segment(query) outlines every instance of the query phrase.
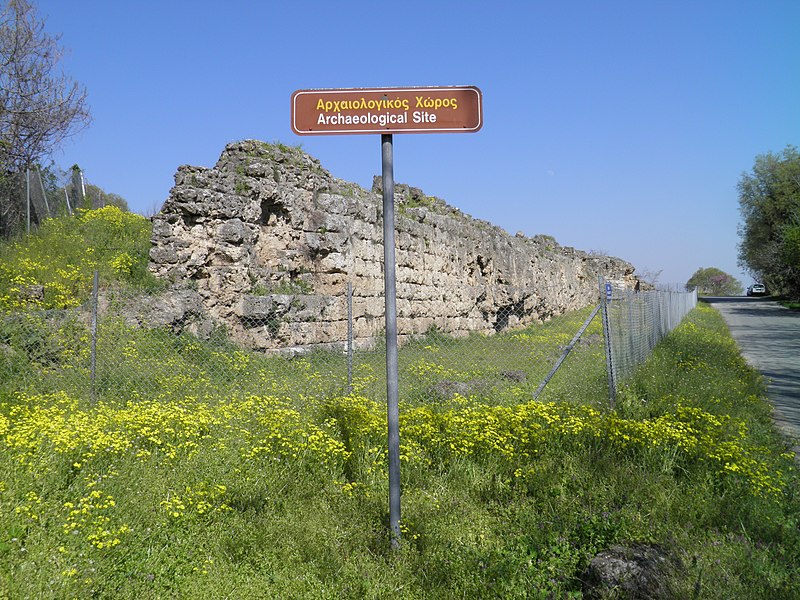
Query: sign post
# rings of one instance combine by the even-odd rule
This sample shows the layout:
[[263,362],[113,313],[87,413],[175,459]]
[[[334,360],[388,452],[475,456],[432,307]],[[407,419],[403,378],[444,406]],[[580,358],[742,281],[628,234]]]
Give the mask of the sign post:
[[399,547],[400,533],[400,495],[399,420],[399,380],[397,334],[396,299],[395,223],[394,206],[393,153],[393,140],[391,134],[381,134],[384,260],[385,316],[387,408],[388,463],[389,479],[389,520],[391,544],[393,548]]
[[483,123],[481,91],[475,86],[453,86],[449,87],[365,88],[298,90],[291,95],[291,128],[297,135],[381,134],[383,221],[387,399],[387,419],[389,490],[389,520],[391,545],[393,549],[399,548],[401,502],[399,432],[399,383],[396,296],[395,227],[393,160],[393,133],[450,133],[479,131]]

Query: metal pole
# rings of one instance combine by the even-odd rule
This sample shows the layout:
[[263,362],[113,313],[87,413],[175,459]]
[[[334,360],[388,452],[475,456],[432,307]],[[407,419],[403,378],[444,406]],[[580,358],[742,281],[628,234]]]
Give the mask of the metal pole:
[[611,347],[611,335],[608,314],[608,305],[603,277],[599,275],[599,282],[601,302],[601,312],[607,371],[608,382],[609,386],[609,395],[610,405],[612,409],[615,407],[616,395],[616,385]]
[[385,318],[386,340],[387,408],[388,457],[389,483],[389,519],[391,548],[398,549],[400,545],[400,501],[401,497],[400,480],[399,436],[399,399],[396,300],[395,227],[394,204],[393,155],[392,134],[381,134],[382,158],[383,227],[384,241]]
[[66,186],[64,188],[66,204],[69,215],[72,215],[72,209],[70,204],[69,197]]
[[52,216],[51,211],[49,207],[49,204],[43,183],[40,170],[37,166],[37,173],[41,191],[42,192],[42,196],[48,217]]
[[[638,364],[640,358],[636,351],[636,341],[633,336],[637,333],[640,337],[642,333],[634,328],[633,307],[634,301],[638,301],[633,293],[629,293],[625,292],[625,301],[627,302],[628,316],[628,333],[627,331],[628,344],[630,355],[630,364]],[[640,326],[643,319],[639,318]],[[640,317],[642,316],[640,311]]]
[[353,382],[353,336],[353,323],[352,300],[352,294],[353,290],[351,282],[348,282],[347,287],[347,374],[347,389],[348,393],[352,393],[353,389],[352,380]]
[[27,207],[26,211],[27,217],[27,234],[30,234],[31,213],[30,208],[30,170],[29,167],[26,171],[26,199]]

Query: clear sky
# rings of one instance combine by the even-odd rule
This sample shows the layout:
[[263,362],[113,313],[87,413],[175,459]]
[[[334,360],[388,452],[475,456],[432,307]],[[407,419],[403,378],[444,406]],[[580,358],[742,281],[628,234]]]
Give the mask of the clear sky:
[[381,168],[380,135],[297,137],[290,129],[290,96],[296,89],[317,88],[474,85],[483,90],[484,128],[473,134],[394,135],[394,180],[418,187],[471,215],[517,233],[553,235],[562,245],[612,254],[632,262],[640,272],[661,272],[660,283],[684,283],[698,267],[718,267],[750,284],[737,265],[738,181],[751,168],[757,155],[800,144],[800,0],[660,0],[443,2],[176,0],[40,0],[36,3],[50,33],[61,33],[65,71],[87,88],[94,122],[53,157],[62,168],[80,164],[88,181],[126,198],[132,210],[151,214],[166,200],[179,164],[213,166],[227,142],[250,138],[301,146],[337,177],[368,187]]

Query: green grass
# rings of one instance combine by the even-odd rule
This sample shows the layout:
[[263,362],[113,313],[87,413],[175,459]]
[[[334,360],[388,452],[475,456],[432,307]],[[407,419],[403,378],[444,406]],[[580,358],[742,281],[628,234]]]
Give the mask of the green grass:
[[[581,313],[513,333],[456,339],[434,332],[401,348],[402,546],[393,552],[388,541],[385,410],[381,349],[356,354],[354,394],[346,394],[346,364],[342,353],[318,352],[291,360],[245,352],[228,343],[222,331],[206,341],[165,331],[132,328],[112,319],[103,323],[98,354],[115,358],[99,368],[94,400],[89,392],[87,323],[68,310],[27,312],[16,309],[0,330],[0,395],[0,597],[399,598],[581,598],[580,575],[594,554],[614,543],[655,542],[673,551],[683,568],[669,585],[675,598],[800,598],[800,487],[793,458],[773,429],[761,377],[745,364],[718,313],[702,304],[665,340],[619,394],[616,412],[608,411],[602,348],[594,324],[537,403],[530,394],[587,314]],[[471,393],[440,395],[433,385],[477,382]],[[522,381],[502,376],[511,371],[525,371]]]

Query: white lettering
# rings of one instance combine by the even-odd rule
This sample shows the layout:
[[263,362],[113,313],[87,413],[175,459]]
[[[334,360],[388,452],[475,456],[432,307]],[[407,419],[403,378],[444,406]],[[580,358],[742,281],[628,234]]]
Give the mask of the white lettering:
[[[317,125],[375,125],[379,127],[387,127],[391,125],[407,124],[409,117],[408,112],[396,113],[387,112],[383,113],[378,113],[368,112],[365,114],[360,114],[352,115],[339,112],[332,114],[319,113],[317,119]],[[432,123],[436,121],[436,115],[423,111],[415,111],[413,117],[415,123]]]
[[414,111],[412,115],[412,119],[413,123],[436,123],[437,118],[435,113],[430,113],[426,111]]

